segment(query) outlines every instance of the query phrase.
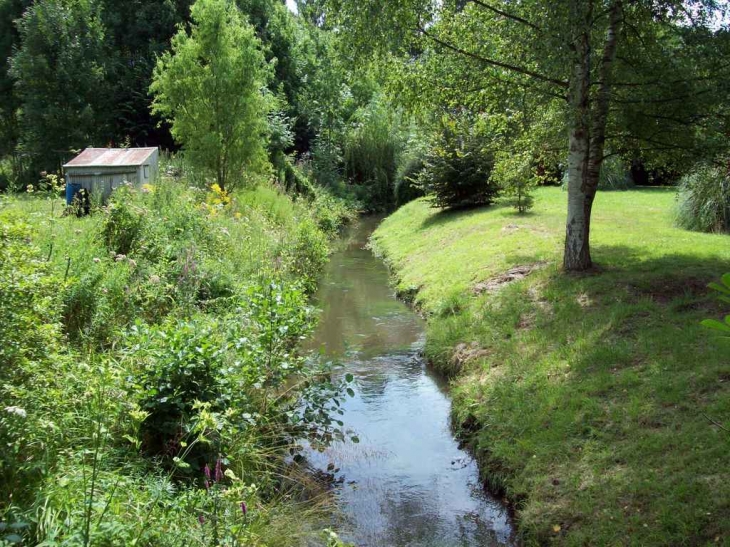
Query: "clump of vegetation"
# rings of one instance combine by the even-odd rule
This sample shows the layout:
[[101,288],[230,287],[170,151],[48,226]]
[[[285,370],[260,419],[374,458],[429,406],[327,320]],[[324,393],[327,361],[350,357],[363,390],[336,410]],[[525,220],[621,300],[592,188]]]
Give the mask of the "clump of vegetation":
[[0,207],[0,310],[5,318],[0,326],[0,385],[0,474],[1,478],[0,521],[8,538],[33,543],[174,545],[183,538],[190,545],[241,544],[262,545],[301,533],[317,533],[316,506],[309,507],[291,523],[286,499],[304,501],[298,478],[285,488],[278,477],[289,473],[284,460],[296,451],[300,438],[323,444],[345,436],[334,418],[335,401],[343,392],[343,386],[332,381],[329,367],[304,360],[295,347],[314,325],[307,297],[328,254],[330,238],[350,214],[341,203],[321,193],[319,207],[263,186],[230,194],[217,187],[207,191],[167,178],[142,190],[125,186],[114,192],[110,204],[86,217],[65,216],[41,193],[4,199]]
[[518,213],[523,214],[530,210],[534,205],[533,191],[537,187],[539,180],[534,168],[531,154],[512,152],[498,154],[498,160],[494,169],[493,178],[501,185],[501,192],[505,202],[514,208]]
[[730,181],[725,170],[713,165],[701,165],[691,173],[682,178],[679,187],[678,202],[676,210],[676,222],[678,226],[688,230],[707,232],[730,232]]
[[[730,304],[730,273],[723,275],[719,283],[715,282],[712,283],[708,286],[718,294],[718,299],[726,304]],[[725,337],[730,339],[730,314],[724,317],[723,321],[712,319],[706,319],[701,323],[706,327],[722,332]]]
[[418,177],[425,167],[425,160],[427,145],[421,135],[417,133],[411,135],[407,142],[405,149],[399,160],[399,163],[395,178],[394,196],[396,208],[418,198],[424,196],[424,190],[419,186]]
[[443,118],[429,146],[424,162],[424,167],[418,177],[419,185],[428,196],[434,207],[445,208],[459,208],[488,205],[498,196],[500,187],[492,178],[495,156],[482,124],[475,123],[466,116],[458,118]]

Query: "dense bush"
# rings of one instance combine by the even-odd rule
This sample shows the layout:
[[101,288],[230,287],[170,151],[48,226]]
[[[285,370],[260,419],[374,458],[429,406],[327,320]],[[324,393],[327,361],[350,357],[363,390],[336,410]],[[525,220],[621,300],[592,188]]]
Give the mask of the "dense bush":
[[488,134],[466,117],[452,119],[444,118],[429,147],[425,160],[425,166],[419,176],[419,185],[429,195],[434,206],[442,208],[459,208],[490,204],[499,195],[499,187],[491,178],[494,161],[494,154]]
[[698,167],[691,173],[682,178],[679,186],[678,203],[676,213],[676,224],[685,229],[706,232],[730,232],[730,180],[726,171],[716,166],[703,165]]

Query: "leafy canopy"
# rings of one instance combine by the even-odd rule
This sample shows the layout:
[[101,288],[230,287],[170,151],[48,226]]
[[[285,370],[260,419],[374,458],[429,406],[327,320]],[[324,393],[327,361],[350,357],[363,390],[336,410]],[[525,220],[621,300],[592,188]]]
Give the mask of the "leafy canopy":
[[241,179],[244,170],[261,171],[266,165],[267,112],[271,103],[263,90],[272,72],[265,60],[260,40],[256,37],[253,27],[244,20],[235,4],[227,0],[198,0],[191,8],[192,25],[190,35],[181,29],[172,40],[172,51],[162,55],[155,69],[151,90],[154,95],[153,111],[171,120],[173,137],[183,145],[191,161],[214,177],[221,188],[225,189]]

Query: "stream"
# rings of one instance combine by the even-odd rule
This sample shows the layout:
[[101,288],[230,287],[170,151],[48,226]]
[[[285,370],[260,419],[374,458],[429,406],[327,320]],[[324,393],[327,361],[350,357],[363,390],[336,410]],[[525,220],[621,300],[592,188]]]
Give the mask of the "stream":
[[513,545],[511,521],[506,506],[483,490],[475,460],[459,446],[450,429],[450,402],[446,382],[427,367],[421,356],[425,333],[425,323],[405,304],[396,299],[385,265],[366,248],[367,241],[380,219],[364,218],[349,229],[339,250],[332,256],[315,301],[322,312],[319,325],[306,348],[322,351],[326,357],[343,365],[342,373],[354,374],[354,395],[343,402],[345,428],[359,437],[360,443],[338,443],[321,453],[309,450],[307,457],[311,465],[324,471],[330,464],[338,468],[337,477],[342,479],[334,495],[343,518],[335,526],[341,538],[360,547],[437,547]]

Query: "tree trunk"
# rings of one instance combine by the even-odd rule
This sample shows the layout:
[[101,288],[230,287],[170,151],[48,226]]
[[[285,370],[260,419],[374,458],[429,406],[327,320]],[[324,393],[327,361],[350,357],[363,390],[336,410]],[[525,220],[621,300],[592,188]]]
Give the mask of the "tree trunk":
[[592,267],[589,242],[590,230],[590,218],[595,191],[591,192],[587,179],[589,175],[588,163],[590,151],[590,89],[591,65],[590,20],[592,13],[592,3],[586,13],[582,11],[581,1],[574,3],[576,27],[576,41],[572,47],[574,55],[574,66],[570,81],[569,100],[570,113],[568,171],[568,206],[564,255],[564,269],[570,271],[582,271]]
[[622,0],[614,0],[610,8],[608,25],[599,68],[598,89],[595,99],[592,104],[590,92],[591,84],[591,69],[590,23],[578,37],[574,50],[575,63],[570,89],[570,107],[573,114],[569,138],[568,185],[568,210],[564,256],[564,268],[569,271],[585,271],[592,267],[590,248],[590,225],[592,208],[598,186],[604,155],[605,136],[610,102],[610,90],[611,70],[616,54],[622,11]]
[[590,224],[592,207],[595,196],[595,188],[590,185],[588,168],[587,163],[589,147],[588,133],[583,126],[572,130],[570,136],[570,143],[568,181],[568,209],[564,255],[564,269],[570,271],[584,271],[592,267],[592,263],[590,251]]

